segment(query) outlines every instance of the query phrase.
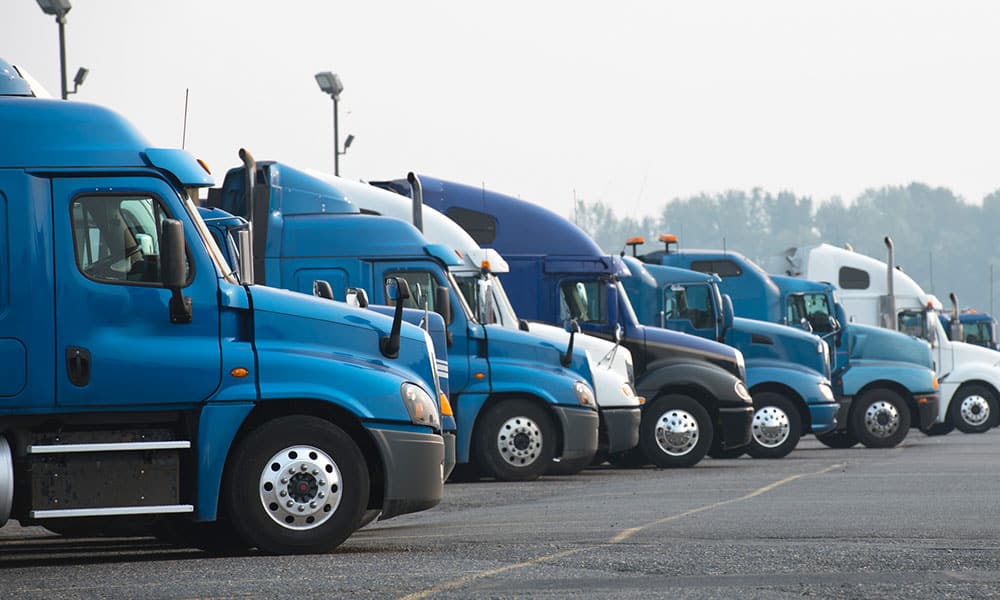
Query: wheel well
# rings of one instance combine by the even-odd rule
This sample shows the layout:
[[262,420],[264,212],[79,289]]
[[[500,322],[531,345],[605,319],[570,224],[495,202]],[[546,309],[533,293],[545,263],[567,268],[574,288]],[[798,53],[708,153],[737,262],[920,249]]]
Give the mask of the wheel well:
[[757,385],[750,389],[751,396],[761,393],[768,392],[781,395],[790,400],[795,406],[799,413],[801,428],[802,433],[812,433],[810,412],[803,398],[793,389],[780,383],[774,382],[766,382]]
[[[324,401],[305,399],[285,399],[258,402],[244,421],[233,440],[231,449],[241,442],[244,437],[257,427],[268,421],[281,417],[295,415],[315,416],[335,424],[351,437],[364,457],[369,474],[370,488],[368,508],[381,508],[384,500],[384,466],[377,446],[360,421],[353,413],[337,405]],[[227,457],[223,481],[228,477],[231,465]],[[220,501],[220,513],[224,508]]]
[[519,399],[528,401],[542,408],[549,416],[555,426],[556,438],[555,457],[562,456],[564,440],[561,423],[548,402],[537,396],[526,393],[519,393],[508,392],[492,394],[485,402],[477,414],[470,440],[470,457],[473,457],[477,429],[484,414],[495,405],[507,400]]
[[990,391],[993,395],[994,399],[1000,401],[1000,394],[995,386],[983,380],[973,380],[962,383],[956,391],[956,395],[960,391],[968,386],[973,385],[979,385],[984,387]]
[[[879,389],[887,389],[892,391],[899,395],[906,403],[910,411],[911,423],[911,427],[919,427],[920,423],[919,407],[917,405],[912,392],[896,381],[888,380],[878,380],[869,383],[862,388],[855,394],[855,398],[861,397],[867,392]],[[848,419],[852,419],[858,402],[852,402],[850,412]]]

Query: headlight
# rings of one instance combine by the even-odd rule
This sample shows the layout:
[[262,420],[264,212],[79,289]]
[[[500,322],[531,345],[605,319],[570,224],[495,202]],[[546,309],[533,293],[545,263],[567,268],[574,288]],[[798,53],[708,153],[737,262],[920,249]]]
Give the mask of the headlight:
[[573,385],[574,393],[580,405],[592,408],[596,410],[597,406],[596,400],[592,389],[586,384],[580,381],[576,381]]
[[634,397],[636,394],[632,386],[626,383],[621,386],[622,393],[625,397],[630,398]]
[[737,364],[740,378],[745,380],[746,374],[745,360],[743,355],[741,351],[736,351]]
[[819,383],[818,386],[821,395],[829,402],[834,402],[835,398],[833,391],[829,384],[825,383]]
[[752,403],[752,398],[744,383],[738,380],[735,384],[734,388],[737,395],[747,403]]
[[415,384],[409,383],[403,383],[401,387],[401,395],[412,422],[418,425],[423,425],[438,429],[440,428],[440,417],[435,403],[431,396],[421,387]]

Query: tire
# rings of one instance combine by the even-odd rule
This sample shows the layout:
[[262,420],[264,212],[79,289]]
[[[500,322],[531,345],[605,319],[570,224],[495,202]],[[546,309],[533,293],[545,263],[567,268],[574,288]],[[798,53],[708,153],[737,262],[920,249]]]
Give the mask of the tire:
[[782,458],[791,452],[797,445],[801,437],[802,417],[794,402],[782,394],[771,392],[764,392],[753,395],[754,410],[751,441],[746,450],[749,455],[755,458]]
[[338,546],[356,530],[366,508],[369,494],[369,477],[364,458],[356,444],[342,429],[323,419],[301,415],[276,418],[259,426],[242,439],[231,456],[224,482],[225,508],[236,532],[251,545],[271,554],[298,554],[326,552]]
[[956,428],[949,418],[943,423],[936,423],[928,428],[920,430],[928,436],[939,436],[948,434]]
[[839,430],[816,434],[816,437],[819,441],[828,447],[835,449],[845,449],[850,448],[856,445],[859,441],[849,431],[843,430]]
[[998,417],[998,403],[995,394],[986,386],[974,383],[962,385],[952,398],[948,410],[949,420],[954,424],[956,428],[965,433],[983,433],[995,425]]
[[478,465],[485,474],[501,481],[530,481],[536,479],[550,468],[555,453],[556,439],[556,429],[549,414],[535,403],[521,399],[512,399],[499,402],[488,409],[474,431],[474,450]]
[[609,455],[607,460],[613,466],[617,468],[638,468],[648,464],[647,460],[640,446],[626,451]]
[[643,414],[640,426],[640,444],[648,462],[659,468],[681,468],[693,466],[702,460],[712,444],[713,432],[711,419],[704,407],[691,397],[680,394],[667,394],[655,400]]
[[546,474],[551,475],[563,476],[576,474],[580,472],[591,464],[592,458],[584,458],[569,460],[561,460],[557,462],[553,461],[546,472]]
[[905,439],[910,427],[910,410],[905,400],[896,392],[886,389],[874,389],[866,392],[854,401],[849,422],[849,428],[853,436],[868,448],[893,448]]
[[184,518],[168,518],[158,521],[153,527],[153,534],[160,540],[182,548],[196,548],[214,555],[228,555],[245,553],[251,547],[244,539],[237,534],[231,524],[225,521],[203,522],[194,522]]

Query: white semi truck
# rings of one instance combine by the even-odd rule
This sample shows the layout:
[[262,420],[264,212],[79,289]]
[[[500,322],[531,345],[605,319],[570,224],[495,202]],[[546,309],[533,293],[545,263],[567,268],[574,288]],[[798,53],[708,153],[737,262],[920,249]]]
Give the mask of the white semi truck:
[[996,425],[1000,419],[1000,352],[976,345],[950,340],[939,318],[942,305],[936,296],[927,293],[908,275],[895,267],[894,248],[890,237],[884,239],[888,254],[888,263],[847,249],[825,244],[810,247],[790,248],[767,261],[765,266],[771,273],[830,283],[838,289],[837,294],[848,319],[854,322],[893,329],[922,338],[931,345],[935,368],[941,384],[941,401],[938,421],[926,434],[944,434],[955,428],[967,433],[981,433]]

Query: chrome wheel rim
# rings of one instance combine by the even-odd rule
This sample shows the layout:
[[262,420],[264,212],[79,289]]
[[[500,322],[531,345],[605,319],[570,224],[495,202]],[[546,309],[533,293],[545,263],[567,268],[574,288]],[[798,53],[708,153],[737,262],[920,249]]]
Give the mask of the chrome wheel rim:
[[258,487],[261,502],[270,518],[284,528],[295,530],[309,530],[320,526],[336,512],[343,495],[341,473],[332,458],[322,450],[311,446],[301,445],[286,448],[272,456],[263,468]]
[[768,448],[776,448],[786,442],[790,434],[790,421],[788,415],[781,409],[775,406],[766,406],[754,412],[752,423],[752,432],[755,442],[761,446]]
[[698,424],[693,415],[683,410],[676,409],[665,412],[659,418],[656,424],[655,433],[656,442],[662,452],[672,456],[682,456],[690,452],[698,442],[700,435]]
[[990,407],[988,401],[981,395],[976,394],[965,397],[962,401],[960,407],[960,413],[964,422],[971,426],[980,426],[986,423],[990,417]]
[[505,462],[516,467],[525,467],[534,463],[540,455],[543,442],[542,431],[536,422],[529,418],[522,416],[517,416],[509,419],[502,424],[497,434],[496,442],[498,451]]
[[892,403],[885,401],[878,401],[871,404],[867,409],[865,413],[865,427],[868,432],[877,437],[882,438],[887,438],[896,432],[900,425],[900,416],[898,410]]

